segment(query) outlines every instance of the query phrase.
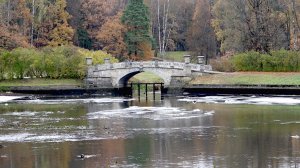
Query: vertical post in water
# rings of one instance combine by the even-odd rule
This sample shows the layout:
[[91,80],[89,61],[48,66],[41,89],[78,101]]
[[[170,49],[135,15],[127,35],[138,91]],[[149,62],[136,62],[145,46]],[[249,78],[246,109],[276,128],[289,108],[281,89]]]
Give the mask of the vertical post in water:
[[163,93],[164,87],[163,83],[159,83],[161,84],[161,100],[163,100]]
[[130,84],[131,90],[131,97],[133,97],[134,92],[133,83]]
[[140,102],[140,83],[138,83],[138,96]]
[[148,100],[148,92],[147,94],[148,91],[148,87],[147,89],[148,85],[146,82],[145,87],[146,100]]
[[153,83],[153,100],[155,100],[155,83]]

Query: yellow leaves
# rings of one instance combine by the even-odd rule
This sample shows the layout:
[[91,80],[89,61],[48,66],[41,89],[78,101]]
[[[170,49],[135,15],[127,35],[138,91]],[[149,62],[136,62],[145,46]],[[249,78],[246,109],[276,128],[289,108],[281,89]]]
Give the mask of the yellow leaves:
[[122,12],[119,12],[119,14],[113,17],[104,24],[101,28],[96,38],[99,42],[100,43],[102,48],[109,53],[121,59],[126,55],[126,45],[124,42],[123,38],[126,30],[125,26],[121,24],[120,18],[122,14]]
[[49,43],[50,46],[56,46],[67,45],[72,43],[72,39],[73,37],[74,31],[71,27],[66,24],[63,24],[53,29],[51,35],[50,34],[51,41]]
[[114,63],[118,62],[118,60],[111,56],[111,55],[104,51],[99,50],[97,51],[93,51],[84,49],[80,49],[77,51],[85,57],[85,58],[90,57],[94,58],[93,59],[93,64],[104,64],[104,60],[105,58],[109,58],[112,63]]
[[137,58],[147,61],[147,60],[151,60],[154,56],[154,51],[152,50],[152,46],[151,44],[147,42],[142,42],[144,43],[140,43],[138,46],[139,49],[143,51],[143,56]]
[[54,17],[52,18],[55,26],[53,30],[50,31],[50,40],[49,45],[52,46],[58,46],[71,44],[74,34],[74,30],[69,26],[67,21],[70,17],[67,11],[65,10],[66,6],[66,1],[64,0],[57,0],[53,7],[54,7],[53,15]]

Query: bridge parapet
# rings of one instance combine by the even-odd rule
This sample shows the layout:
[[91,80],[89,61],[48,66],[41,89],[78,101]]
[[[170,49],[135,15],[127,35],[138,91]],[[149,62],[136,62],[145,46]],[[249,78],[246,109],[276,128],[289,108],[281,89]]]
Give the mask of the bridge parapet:
[[183,70],[187,68],[188,67],[190,67],[192,71],[198,72],[202,72],[206,70],[211,71],[211,67],[210,65],[190,64],[183,63],[179,62],[166,62],[148,61],[145,61],[141,62],[126,62],[109,64],[105,64],[97,65],[93,67],[93,71],[103,71],[115,69],[121,69],[140,68],[155,68],[174,69],[178,69]]

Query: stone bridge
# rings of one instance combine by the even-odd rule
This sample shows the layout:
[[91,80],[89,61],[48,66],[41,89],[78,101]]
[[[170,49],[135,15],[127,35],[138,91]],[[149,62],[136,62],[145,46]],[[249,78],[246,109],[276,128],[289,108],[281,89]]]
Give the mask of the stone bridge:
[[190,56],[185,56],[185,63],[179,62],[151,61],[133,62],[110,63],[109,59],[105,59],[105,64],[97,65],[92,65],[92,59],[87,57],[88,71],[87,77],[86,79],[86,83],[89,88],[105,88],[110,87],[117,88],[121,88],[126,86],[129,79],[135,75],[142,72],[150,72],[157,75],[163,79],[165,88],[172,87],[181,87],[193,78],[193,77],[200,76],[207,72],[212,70],[211,65],[203,65],[203,56],[199,56],[198,60],[198,64],[194,64],[190,63]]

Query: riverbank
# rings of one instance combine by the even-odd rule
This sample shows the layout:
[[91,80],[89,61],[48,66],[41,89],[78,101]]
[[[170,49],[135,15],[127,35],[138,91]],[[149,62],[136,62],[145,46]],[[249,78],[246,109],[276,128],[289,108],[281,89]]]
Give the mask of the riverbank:
[[192,94],[262,94],[285,95],[300,95],[300,73],[289,73],[267,72],[235,72],[233,73],[221,73],[209,75],[198,77],[189,83],[189,85],[184,88],[184,92]]
[[290,72],[291,73],[275,72],[235,72],[233,73],[222,73],[209,75],[205,75],[200,77],[195,78],[194,80],[190,82],[190,85],[197,85],[201,84],[206,85],[300,85],[300,73]]
[[24,79],[20,80],[6,80],[0,81],[0,95],[14,95],[12,96],[23,94],[32,94],[31,92],[27,93],[21,92],[24,91],[29,90],[33,91],[40,92],[43,90],[67,90],[74,89],[83,88],[83,82],[82,80],[70,79]]
[[[300,73],[289,73],[257,72],[236,72],[234,73],[223,73],[208,75],[206,75],[196,78],[183,88],[182,89],[174,88],[165,89],[162,93],[167,93],[171,95],[180,95],[184,92],[191,94],[270,94],[293,95],[300,95]],[[112,95],[121,94],[130,95],[131,89],[129,88],[122,89],[106,88],[85,88],[83,80],[64,79],[60,80],[54,79],[26,79],[22,80],[4,81],[0,82],[0,95],[38,94],[59,95]],[[161,81],[161,79],[149,73],[142,73],[131,79],[134,82],[149,82],[149,80]]]

